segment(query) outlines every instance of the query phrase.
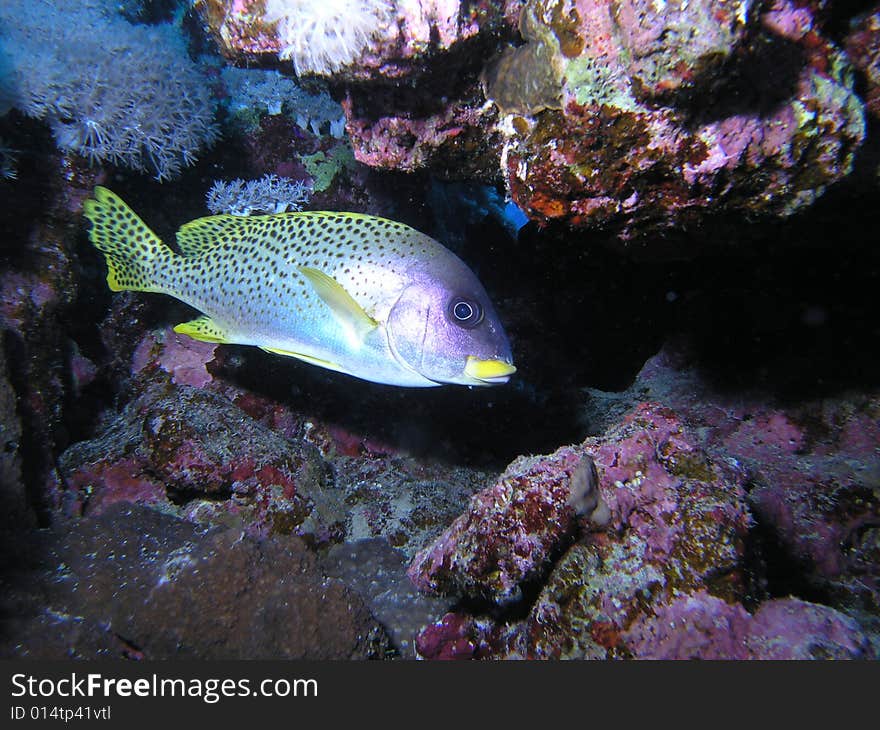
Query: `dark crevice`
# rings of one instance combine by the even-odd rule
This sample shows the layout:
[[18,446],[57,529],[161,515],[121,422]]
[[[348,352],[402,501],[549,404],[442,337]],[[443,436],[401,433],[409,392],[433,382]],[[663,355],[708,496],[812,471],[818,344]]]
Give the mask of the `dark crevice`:
[[[166,485],[166,494],[171,504],[177,507],[182,507],[195,500],[211,502],[224,502],[232,498],[234,492],[231,484],[207,493],[196,488],[178,488]],[[161,481],[160,477],[152,475],[156,479]]]

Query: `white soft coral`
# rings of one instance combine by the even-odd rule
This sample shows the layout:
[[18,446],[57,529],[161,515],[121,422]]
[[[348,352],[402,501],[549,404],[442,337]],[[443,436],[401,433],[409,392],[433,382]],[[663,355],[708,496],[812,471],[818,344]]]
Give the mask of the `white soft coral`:
[[282,59],[292,59],[297,75],[309,73],[329,75],[352,63],[360,57],[373,39],[385,29],[392,16],[394,0],[266,0],[264,20],[271,22],[277,21],[277,35],[283,46],[279,54]]

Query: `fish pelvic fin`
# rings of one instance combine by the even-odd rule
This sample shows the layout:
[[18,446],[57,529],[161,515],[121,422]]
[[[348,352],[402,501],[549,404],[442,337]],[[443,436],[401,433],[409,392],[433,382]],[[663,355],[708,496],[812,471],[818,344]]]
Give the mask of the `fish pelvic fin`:
[[194,339],[211,343],[230,343],[226,331],[218,325],[207,315],[203,315],[193,320],[176,325],[173,329],[177,333],[186,335]]
[[97,186],[94,192],[94,197],[84,202],[84,214],[91,224],[89,235],[91,242],[104,256],[108,268],[107,283],[112,291],[130,290],[134,291],[165,292],[160,283],[161,273],[173,265],[175,255],[119,197],[107,188]]

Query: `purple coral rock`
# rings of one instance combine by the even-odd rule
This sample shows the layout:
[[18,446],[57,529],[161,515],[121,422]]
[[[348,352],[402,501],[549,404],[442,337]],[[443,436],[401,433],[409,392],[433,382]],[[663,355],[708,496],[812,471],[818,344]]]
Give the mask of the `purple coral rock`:
[[873,10],[860,19],[852,29],[845,42],[847,51],[855,67],[862,71],[865,77],[867,87],[866,94],[866,102],[868,110],[876,118],[880,118],[880,7],[875,6]]
[[498,655],[540,658],[600,658],[632,656],[623,634],[636,619],[679,594],[703,590],[736,602],[744,595],[745,541],[751,522],[746,503],[744,472],[723,460],[710,458],[672,410],[650,403],[640,403],[602,436],[589,438],[578,448],[594,459],[603,508],[603,532],[594,528],[568,549],[553,568],[527,618],[500,637]]
[[[569,580],[588,586],[592,580],[616,582],[623,592],[616,598],[610,585],[600,591],[585,587],[601,604],[596,613],[622,627],[643,590],[660,594],[712,584],[716,590],[735,596],[741,591],[741,566],[750,521],[743,488],[745,474],[735,468],[709,459],[696,445],[673,412],[650,403],[640,405],[604,437],[589,439],[580,447],[564,447],[548,457],[521,458],[511,464],[493,486],[475,495],[469,508],[429,548],[416,555],[408,573],[421,590],[478,595],[500,601],[516,599],[521,582],[539,576],[549,559],[575,532],[578,512],[591,518],[608,533],[588,535],[581,546],[589,555],[574,551],[570,578],[560,578],[569,568],[555,569],[561,593]],[[546,618],[556,610],[549,607],[556,598],[548,598],[542,614]],[[579,493],[580,509],[572,507],[574,493]],[[598,472],[598,482],[593,481],[593,461]]]
[[198,387],[203,387],[213,380],[205,365],[214,360],[217,344],[202,342],[177,333],[169,327],[161,331],[148,333],[137,346],[132,359],[132,373],[138,373],[154,363],[170,374],[173,383]]
[[[722,13],[709,12],[713,3],[689,4],[681,17],[655,16],[635,2],[610,3],[605,0],[583,0],[577,3],[577,33],[585,42],[581,54],[562,61],[561,109],[527,124],[499,124],[505,139],[504,170],[514,201],[532,217],[545,221],[562,219],[577,226],[616,226],[623,239],[655,227],[675,225],[701,212],[742,210],[783,217],[813,202],[832,183],[848,175],[865,134],[864,107],[854,90],[845,55],[822,37],[815,26],[794,44],[789,36],[799,24],[788,20],[784,1],[774,6],[773,22],[765,23],[757,41],[743,45],[740,27],[746,23],[745,5],[732,4]],[[716,93],[684,95],[675,103],[665,101],[670,92],[711,85]],[[731,104],[739,86],[748,86],[748,103]],[[774,68],[775,80],[755,71],[769,64]],[[684,31],[684,17],[697,21],[692,35]],[[680,23],[681,33],[658,32]],[[694,125],[685,124],[684,118],[710,120]],[[798,9],[799,23],[813,16]],[[730,63],[714,62],[727,55]]]
[[873,659],[873,651],[866,637],[852,618],[832,608],[792,598],[768,601],[762,604],[749,623],[746,640],[751,656],[758,659]]
[[[455,44],[473,37],[491,20],[497,21],[501,11],[492,4],[479,9],[462,9],[460,0],[427,0],[341,4],[337,2],[325,3],[324,7],[300,0],[218,0],[196,4],[207,27],[226,55],[244,60],[269,54],[291,59],[301,73],[315,73],[362,80],[379,77],[396,78],[410,73],[426,55],[448,50]],[[358,31],[339,31],[338,15],[352,14],[346,22]]]
[[880,395],[871,392],[780,404],[773,395],[760,391],[742,391],[733,395],[716,390],[701,371],[688,364],[686,351],[669,346],[646,362],[632,388],[630,397],[637,402],[646,390],[695,427],[690,431],[697,445],[716,461],[735,460],[752,485],[748,497],[749,505],[765,531],[792,561],[792,580],[805,582],[850,606],[861,605],[875,611],[880,604],[880,565],[876,526],[880,520],[880,504],[874,484],[880,469],[877,446],[880,441]]
[[654,615],[642,616],[629,627],[623,637],[634,657],[646,659],[747,659],[751,657],[745,640],[750,618],[748,613],[740,604],[730,604],[703,591],[699,591],[693,594],[679,597],[670,604],[658,607]]
[[871,658],[873,652],[866,637],[851,618],[831,608],[792,598],[767,601],[751,617],[740,604],[731,604],[701,591],[693,594],[679,597],[668,604],[658,607],[653,615],[643,616],[632,624],[622,637],[635,658],[648,659],[849,659]]
[[636,95],[660,96],[691,86],[702,78],[715,75],[743,40],[750,21],[749,0],[705,0],[698,2],[675,0],[661,4],[648,0],[615,0],[611,5],[612,18],[620,39],[621,47],[628,59],[627,73],[635,85]]
[[638,405],[617,427],[610,429],[603,437],[587,439],[585,446],[596,462],[600,477],[600,489],[610,511],[610,529],[625,532],[644,543],[646,559],[664,564],[671,560],[679,562],[675,570],[678,579],[701,581],[715,574],[728,571],[737,565],[742,555],[744,538],[750,524],[743,486],[745,474],[741,471],[707,457],[673,411],[651,402]]
[[551,555],[574,530],[579,513],[590,514],[598,505],[592,461],[576,449],[565,447],[549,456],[519,458],[511,464],[492,486],[476,494],[471,500],[468,510],[454,521],[435,542],[415,557],[408,572],[415,585],[425,591],[474,594],[502,602],[517,597],[520,583],[539,574]]

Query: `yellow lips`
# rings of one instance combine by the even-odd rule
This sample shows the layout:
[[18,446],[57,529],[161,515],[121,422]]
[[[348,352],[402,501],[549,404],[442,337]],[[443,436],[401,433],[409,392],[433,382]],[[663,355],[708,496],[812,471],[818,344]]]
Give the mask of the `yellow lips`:
[[513,365],[501,360],[481,360],[472,356],[468,356],[464,372],[467,376],[486,382],[506,382],[508,376],[517,371]]

